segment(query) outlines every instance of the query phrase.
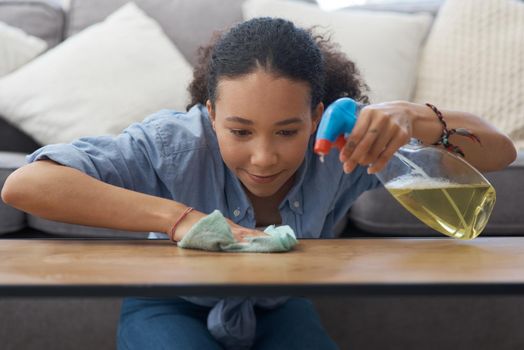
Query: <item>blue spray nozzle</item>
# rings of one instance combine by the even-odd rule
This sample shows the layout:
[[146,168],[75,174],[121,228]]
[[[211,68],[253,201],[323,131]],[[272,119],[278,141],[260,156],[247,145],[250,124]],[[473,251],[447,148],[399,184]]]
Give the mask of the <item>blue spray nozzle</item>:
[[353,129],[357,119],[358,105],[353,99],[346,97],[337,100],[330,104],[324,112],[317,130],[314,152],[321,155],[328,154],[332,147],[336,147],[340,149],[345,143],[345,135],[349,134]]

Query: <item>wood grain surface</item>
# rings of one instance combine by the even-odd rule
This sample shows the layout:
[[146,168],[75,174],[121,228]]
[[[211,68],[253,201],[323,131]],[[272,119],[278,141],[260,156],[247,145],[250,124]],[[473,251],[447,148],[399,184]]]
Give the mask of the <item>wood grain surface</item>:
[[516,237],[501,238],[478,238],[472,241],[461,241],[447,238],[425,239],[353,239],[301,240],[293,251],[285,253],[224,253],[182,249],[165,240],[135,240],[131,241],[115,240],[24,240],[8,239],[0,240],[0,287],[13,286],[137,285],[164,286],[205,285],[209,286],[238,285],[350,285],[381,284],[524,283],[524,238]]

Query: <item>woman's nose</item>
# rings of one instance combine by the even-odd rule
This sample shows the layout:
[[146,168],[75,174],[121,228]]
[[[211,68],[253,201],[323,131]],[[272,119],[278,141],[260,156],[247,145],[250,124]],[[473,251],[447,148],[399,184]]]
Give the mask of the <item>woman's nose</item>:
[[253,147],[251,154],[251,164],[258,167],[262,168],[266,168],[275,165],[278,161],[278,157],[277,153],[271,145],[267,142],[263,142],[258,144]]

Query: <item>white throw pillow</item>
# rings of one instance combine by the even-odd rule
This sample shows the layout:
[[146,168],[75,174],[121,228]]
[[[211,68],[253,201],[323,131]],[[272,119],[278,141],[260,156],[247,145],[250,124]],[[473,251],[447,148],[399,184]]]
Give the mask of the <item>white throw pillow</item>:
[[517,145],[524,149],[524,2],[513,0],[448,0],[443,6],[428,37],[421,59],[415,98],[416,102],[430,102],[439,107],[469,111],[485,118],[502,131],[508,134]]
[[15,70],[30,61],[48,48],[45,41],[39,38],[27,34],[20,29],[8,25],[3,22],[0,22],[0,77],[1,77]]
[[187,86],[192,78],[192,68],[163,32],[158,24],[144,14],[134,3],[129,3],[108,17],[105,21],[87,28],[18,70],[0,80],[0,114],[42,144],[66,142],[82,136],[107,134],[117,134],[133,122],[142,120],[147,115],[160,109],[169,108],[183,110],[188,99]]
[[432,21],[431,15],[424,13],[410,14],[354,10],[343,10],[332,12],[325,12],[316,5],[283,0],[249,0],[242,6],[245,19],[264,16],[279,17],[293,21],[297,25],[308,28],[317,25],[329,32],[333,33],[332,40],[339,44],[342,52],[356,64],[364,79],[370,88],[370,99],[374,102],[381,102],[395,100],[411,100],[413,92],[420,50]]

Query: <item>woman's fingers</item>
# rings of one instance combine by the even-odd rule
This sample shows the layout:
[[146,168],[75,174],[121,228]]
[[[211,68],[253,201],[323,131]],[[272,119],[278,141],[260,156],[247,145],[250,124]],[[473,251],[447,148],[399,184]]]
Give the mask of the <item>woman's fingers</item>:
[[375,165],[368,171],[376,172],[383,168],[396,150],[408,142],[410,131],[410,121],[394,103],[386,104],[372,105],[362,109],[354,129],[348,138],[345,146],[341,152],[340,159],[343,163],[343,168],[346,173],[352,172],[358,165]]
[[395,137],[400,136],[399,131],[400,128],[395,123],[390,123],[388,126],[388,131],[381,136],[376,138],[374,144],[370,148],[365,156],[361,158],[360,163],[366,165],[375,163],[379,157],[386,148],[388,144],[390,144]]
[[340,162],[345,162],[350,159],[355,149],[359,144],[365,135],[370,123],[370,119],[365,112],[366,108],[364,108],[361,113],[351,133],[350,134],[344,147],[341,151],[339,156]]
[[368,169],[368,173],[372,174],[381,171],[382,169],[391,158],[397,150],[408,142],[409,138],[407,134],[403,131],[399,129],[395,135],[390,141],[387,145],[384,150],[379,156],[376,161],[372,163],[372,164]]
[[234,224],[236,225],[232,227],[232,233],[235,239],[239,242],[247,242],[249,237],[267,236],[267,234],[262,231],[247,228]]
[[[388,142],[390,136],[388,135],[387,130],[389,126],[389,120],[382,118],[370,123],[368,128],[363,131],[360,131],[357,137],[360,137],[360,141],[353,148],[352,152],[347,152],[344,164],[344,171],[347,173],[353,171],[358,164],[365,165],[370,164],[373,160],[370,153],[377,142],[383,143],[385,138]],[[348,139],[349,144],[353,135],[352,133]]]
[[369,164],[369,160],[367,164],[365,160],[369,158],[369,154],[373,146],[377,141],[381,139],[387,138],[390,136],[385,132],[384,132],[387,127],[385,124],[387,124],[387,120],[383,119],[376,123],[372,124],[368,130],[366,130],[365,134],[359,143],[355,148],[352,154],[349,158],[352,162],[357,163],[363,165]]

